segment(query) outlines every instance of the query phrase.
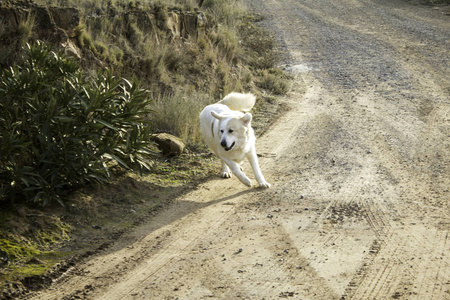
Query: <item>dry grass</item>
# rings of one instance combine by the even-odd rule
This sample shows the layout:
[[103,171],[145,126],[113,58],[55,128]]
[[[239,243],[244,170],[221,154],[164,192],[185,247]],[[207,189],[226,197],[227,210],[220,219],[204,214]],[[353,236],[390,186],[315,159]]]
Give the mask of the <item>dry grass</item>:
[[273,94],[278,95],[283,95],[287,93],[289,89],[288,81],[288,77],[281,70],[273,69],[264,70],[260,72],[260,76],[258,76],[256,84],[261,88]]
[[206,105],[210,104],[212,99],[207,94],[195,93],[190,93],[186,91],[177,91],[173,94],[160,95],[153,100],[152,109],[156,112],[150,117],[153,125],[153,131],[158,132],[168,132],[182,138],[186,143],[194,145],[201,142],[202,138],[200,133],[199,118],[199,113]]

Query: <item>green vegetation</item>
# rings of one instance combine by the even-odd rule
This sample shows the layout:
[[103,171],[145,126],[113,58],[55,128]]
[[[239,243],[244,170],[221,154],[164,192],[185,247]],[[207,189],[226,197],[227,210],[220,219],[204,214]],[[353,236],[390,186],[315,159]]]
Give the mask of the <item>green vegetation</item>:
[[145,119],[149,112],[146,108],[148,103],[147,92],[139,87],[137,83],[114,77],[111,72],[90,76],[81,71],[77,62],[51,50],[49,46],[39,43],[29,47],[22,64],[0,71],[0,110],[3,114],[0,118],[0,201],[12,201],[24,198],[30,202],[46,204],[55,200],[63,204],[62,196],[87,183],[102,183],[108,180],[110,173],[108,165],[111,160],[126,168],[133,165],[141,169],[150,167],[152,152],[148,149],[151,144],[148,140],[149,128]]
[[261,71],[261,75],[256,84],[261,88],[271,92],[277,95],[283,95],[287,93],[289,89],[287,82],[287,76],[281,70],[275,69],[269,69]]
[[0,213],[0,282],[7,280],[11,281],[26,276],[41,275],[53,265],[64,257],[71,254],[65,251],[59,252],[51,251],[53,247],[69,240],[69,233],[72,227],[55,216],[48,216],[41,212],[35,211],[22,207],[19,213],[24,217],[19,217],[8,210],[2,210]]

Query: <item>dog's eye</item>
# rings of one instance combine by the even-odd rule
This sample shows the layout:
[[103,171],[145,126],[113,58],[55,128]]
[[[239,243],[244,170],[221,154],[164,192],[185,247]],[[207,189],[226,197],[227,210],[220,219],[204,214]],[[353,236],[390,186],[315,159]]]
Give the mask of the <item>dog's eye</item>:
[[232,133],[233,133],[233,130],[231,129],[227,132]]
[[221,133],[224,133],[224,130],[220,130]]

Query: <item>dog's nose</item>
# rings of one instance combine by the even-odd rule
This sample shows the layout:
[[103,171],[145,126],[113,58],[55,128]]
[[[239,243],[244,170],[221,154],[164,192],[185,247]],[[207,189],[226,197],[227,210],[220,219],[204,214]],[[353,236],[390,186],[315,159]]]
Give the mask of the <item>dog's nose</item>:
[[228,146],[227,145],[225,140],[222,140],[221,142],[221,146],[224,147]]

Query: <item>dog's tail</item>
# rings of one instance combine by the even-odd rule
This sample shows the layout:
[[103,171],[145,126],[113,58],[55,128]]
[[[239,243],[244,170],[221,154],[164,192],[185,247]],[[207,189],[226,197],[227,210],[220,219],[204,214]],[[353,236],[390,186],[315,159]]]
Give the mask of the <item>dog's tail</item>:
[[240,111],[244,111],[245,112],[250,111],[255,104],[256,98],[253,94],[249,93],[248,94],[244,94],[233,92],[226,96],[220,101],[218,103],[226,105],[232,110]]

